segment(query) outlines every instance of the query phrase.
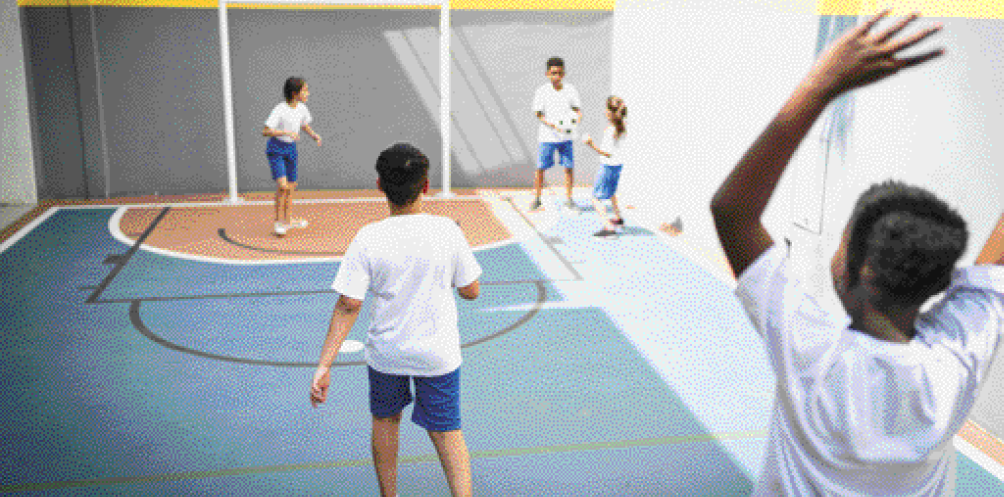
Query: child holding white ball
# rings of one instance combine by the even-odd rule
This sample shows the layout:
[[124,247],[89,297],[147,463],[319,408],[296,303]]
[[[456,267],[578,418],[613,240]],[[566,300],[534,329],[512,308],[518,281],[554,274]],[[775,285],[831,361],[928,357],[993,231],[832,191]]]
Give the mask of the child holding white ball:
[[624,222],[615,195],[619,181],[623,163],[620,153],[623,147],[626,130],[624,120],[627,114],[627,108],[622,98],[614,96],[609,96],[606,103],[606,116],[611,125],[605,129],[601,147],[597,147],[592,139],[587,133],[581,139],[601,156],[601,169],[598,173],[595,181],[593,193],[593,203],[597,214],[603,217],[607,210],[601,201],[610,199],[615,217],[604,220],[604,228],[593,235],[600,237],[608,237],[616,234],[618,227],[623,226]]

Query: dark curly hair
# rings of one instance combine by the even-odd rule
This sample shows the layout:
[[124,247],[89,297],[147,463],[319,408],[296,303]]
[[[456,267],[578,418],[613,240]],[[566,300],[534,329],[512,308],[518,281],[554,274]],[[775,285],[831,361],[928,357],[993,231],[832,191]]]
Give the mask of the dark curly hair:
[[562,58],[558,57],[550,57],[546,62],[546,67],[545,71],[549,71],[552,66],[559,67],[564,69],[564,62]]
[[413,203],[417,200],[423,188],[424,181],[428,178],[429,160],[419,149],[408,143],[397,143],[381,152],[376,163],[376,168],[383,191],[394,205],[403,206]]
[[880,305],[912,306],[921,304],[929,298],[947,288],[956,263],[965,250],[968,234],[966,224],[960,215],[929,191],[892,180],[871,186],[860,196],[851,215],[847,257],[848,283],[851,287],[858,285],[860,269],[867,264],[875,274],[874,284],[881,294]]

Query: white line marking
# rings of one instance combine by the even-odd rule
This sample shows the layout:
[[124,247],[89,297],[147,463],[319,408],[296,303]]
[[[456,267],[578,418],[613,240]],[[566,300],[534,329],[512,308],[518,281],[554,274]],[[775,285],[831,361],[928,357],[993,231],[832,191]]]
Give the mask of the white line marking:
[[0,245],[0,253],[2,253],[21,239],[58,211],[61,207],[50,207],[46,212],[23,227]]
[[1004,481],[1004,467],[999,463],[988,455],[984,453],[979,449],[968,442],[957,434],[953,439],[954,445],[957,450],[964,455],[975,462],[985,470],[993,475],[999,480]]

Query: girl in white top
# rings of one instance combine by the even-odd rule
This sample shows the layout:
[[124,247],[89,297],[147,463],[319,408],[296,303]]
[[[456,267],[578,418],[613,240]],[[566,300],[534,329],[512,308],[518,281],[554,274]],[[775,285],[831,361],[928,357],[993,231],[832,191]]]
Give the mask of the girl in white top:
[[623,163],[621,152],[626,133],[626,128],[624,120],[627,114],[627,107],[622,98],[614,96],[609,96],[606,103],[606,116],[611,125],[605,129],[601,148],[597,147],[592,139],[587,133],[582,140],[601,156],[601,168],[594,183],[593,200],[594,207],[598,215],[603,216],[607,211],[601,201],[610,199],[615,217],[604,220],[604,228],[593,235],[603,237],[615,235],[618,227],[622,227],[624,223],[615,195],[617,188]]
[[262,135],[270,138],[266,147],[266,153],[277,188],[275,200],[275,214],[274,231],[277,236],[283,236],[289,228],[307,228],[307,221],[303,219],[291,219],[292,192],[297,188],[297,152],[296,143],[299,139],[299,133],[301,129],[313,138],[320,147],[322,139],[310,126],[312,118],[305,104],[309,96],[309,88],[304,78],[292,77],[286,80],[283,89],[285,101],[276,105],[265,122]]

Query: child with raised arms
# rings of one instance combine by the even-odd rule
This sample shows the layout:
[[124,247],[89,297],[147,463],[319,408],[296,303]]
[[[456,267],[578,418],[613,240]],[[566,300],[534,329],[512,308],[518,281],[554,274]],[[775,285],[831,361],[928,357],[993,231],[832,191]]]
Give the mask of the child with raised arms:
[[[843,36],[819,59],[759,138],[755,141],[716,193],[710,206],[720,242],[739,283],[736,292],[754,328],[762,335],[777,383],[765,461],[753,496],[949,496],[955,493],[956,465],[953,438],[969,415],[1004,332],[1004,247],[988,243],[972,267],[954,268],[969,238],[964,220],[944,202],[926,190],[891,180],[871,186],[858,198],[831,264],[835,292],[847,313],[833,314],[820,307],[789,274],[789,242],[776,244],[761,222],[765,207],[797,147],[829,103],[843,93],[932,60],[944,53],[937,49],[906,57],[899,53],[941,30],[937,25],[904,37],[896,35],[919,16],[914,14],[881,31],[874,27],[888,12],[880,13]],[[919,312],[927,300],[944,291],[944,295],[929,311]]]
[[[593,235],[600,237],[609,237],[615,235],[618,227],[623,226],[624,221],[616,199],[616,194],[623,165],[623,160],[621,152],[626,135],[625,119],[627,115],[627,107],[622,98],[611,96],[606,101],[606,116],[611,125],[605,129],[601,146],[597,147],[588,134],[584,135],[583,141],[601,156],[601,168],[598,172],[594,185],[593,194],[593,203],[596,213],[604,219],[604,228]],[[604,217],[606,209],[601,201],[610,200],[615,217],[608,219]]]
[[297,186],[297,167],[298,157],[296,143],[299,139],[299,133],[302,129],[315,140],[320,147],[323,138],[311,129],[312,117],[305,104],[309,96],[309,87],[303,78],[289,77],[283,85],[284,102],[276,105],[265,122],[263,136],[269,137],[266,147],[266,155],[270,164],[273,179],[276,183],[274,234],[284,236],[289,228],[307,228],[307,220],[291,218],[292,194]]
[[428,158],[413,146],[400,142],[381,152],[377,161],[377,188],[386,195],[391,216],[361,228],[349,245],[332,287],[340,294],[331,321],[311,390],[311,400],[315,408],[326,400],[331,380],[330,369],[344,340],[356,320],[367,293],[376,301],[365,344],[365,359],[368,365],[370,411],[372,415],[372,453],[382,497],[394,497],[397,492],[397,466],[399,427],[403,408],[415,401],[411,420],[426,429],[437,451],[453,496],[470,496],[472,489],[469,455],[461,428],[460,405],[460,377],[461,351],[457,309],[452,287],[465,299],[472,300],[479,296],[481,270],[461,229],[452,219],[421,212],[422,196],[428,193]]

